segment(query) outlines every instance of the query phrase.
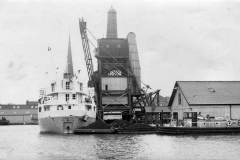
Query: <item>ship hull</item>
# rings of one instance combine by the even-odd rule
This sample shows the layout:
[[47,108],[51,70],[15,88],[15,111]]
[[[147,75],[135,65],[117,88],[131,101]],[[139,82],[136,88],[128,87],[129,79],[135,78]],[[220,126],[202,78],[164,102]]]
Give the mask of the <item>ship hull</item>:
[[231,134],[240,133],[240,127],[222,127],[208,128],[190,127],[160,127],[157,129],[157,133],[164,134],[180,135],[191,134]]
[[58,133],[62,134],[64,133],[69,134],[73,133],[76,128],[78,128],[90,125],[91,123],[95,122],[96,119],[91,117],[77,116],[65,116],[63,117],[48,117],[40,118],[39,120],[40,132],[43,133]]

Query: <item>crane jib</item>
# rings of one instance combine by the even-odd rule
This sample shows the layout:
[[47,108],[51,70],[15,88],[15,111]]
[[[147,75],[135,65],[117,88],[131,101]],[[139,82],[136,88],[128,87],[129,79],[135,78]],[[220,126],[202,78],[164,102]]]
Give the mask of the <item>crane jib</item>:
[[84,54],[85,61],[88,74],[89,79],[90,83],[92,81],[93,71],[93,65],[90,49],[89,42],[87,34],[86,22],[82,19],[80,19],[79,22],[80,31],[82,42],[82,43]]

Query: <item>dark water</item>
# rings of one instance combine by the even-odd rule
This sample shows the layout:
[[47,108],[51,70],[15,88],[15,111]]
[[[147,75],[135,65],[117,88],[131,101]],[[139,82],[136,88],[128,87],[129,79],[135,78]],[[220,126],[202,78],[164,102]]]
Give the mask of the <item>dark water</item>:
[[54,159],[59,160],[99,159],[141,159],[145,160],[150,159],[172,160],[179,159],[184,160],[189,159],[200,160],[207,159],[211,160],[218,159],[226,160],[231,159],[236,160],[240,160],[240,135],[229,135],[207,136],[165,136],[152,134],[150,135],[63,135],[39,134],[38,126],[0,126],[0,160],[5,159],[9,160],[13,159],[20,160],[18,159],[29,160],[50,160]]

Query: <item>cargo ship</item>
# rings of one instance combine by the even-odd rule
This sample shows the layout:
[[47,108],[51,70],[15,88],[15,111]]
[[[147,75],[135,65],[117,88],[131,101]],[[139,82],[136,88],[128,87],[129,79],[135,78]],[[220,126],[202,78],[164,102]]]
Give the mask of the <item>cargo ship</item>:
[[76,128],[87,126],[92,123],[96,121],[96,106],[94,100],[93,88],[88,88],[84,91],[83,83],[79,80],[80,78],[73,72],[73,68],[71,48],[71,42],[69,37],[68,52],[66,69],[63,74],[64,75],[60,75],[60,78],[56,78],[56,80],[52,81],[48,88],[49,88],[49,91],[46,89],[40,91],[40,97],[38,107],[38,112],[40,131],[42,133],[46,132],[57,133],[73,133]]

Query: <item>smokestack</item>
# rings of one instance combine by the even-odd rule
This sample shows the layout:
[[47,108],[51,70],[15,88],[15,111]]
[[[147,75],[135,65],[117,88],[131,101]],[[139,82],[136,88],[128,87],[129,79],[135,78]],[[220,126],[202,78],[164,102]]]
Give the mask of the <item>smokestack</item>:
[[115,9],[111,6],[110,10],[108,12],[107,27],[107,38],[117,38],[117,14]]

